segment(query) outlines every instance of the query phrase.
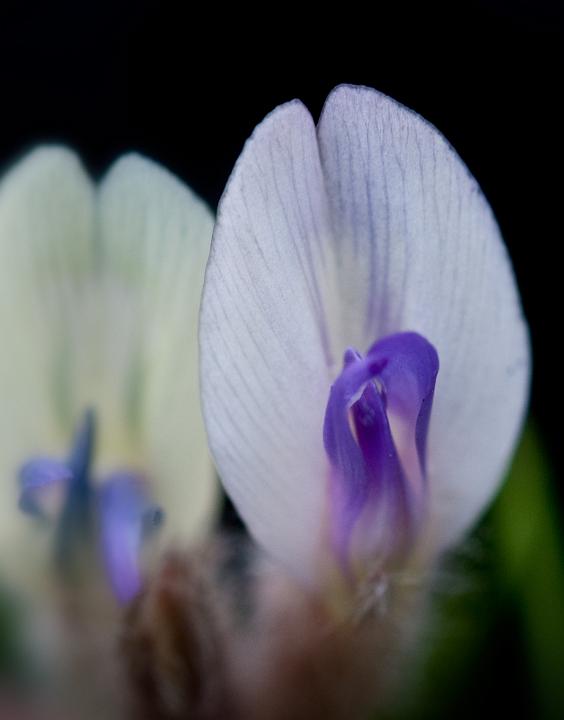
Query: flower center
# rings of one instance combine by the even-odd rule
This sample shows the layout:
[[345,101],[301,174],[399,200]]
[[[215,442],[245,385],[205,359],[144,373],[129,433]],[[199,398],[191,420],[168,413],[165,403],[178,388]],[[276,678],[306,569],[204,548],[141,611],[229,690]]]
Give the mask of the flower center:
[[324,443],[331,467],[329,481],[331,545],[340,565],[347,576],[353,576],[368,563],[379,569],[409,552],[418,533],[426,506],[426,473],[425,450],[435,384],[439,366],[437,352],[426,339],[415,333],[401,333],[383,338],[371,347],[365,357],[352,348],[345,352],[343,370],[331,388],[324,421]]
[[61,577],[67,581],[75,576],[84,560],[84,549],[94,545],[102,561],[109,584],[120,603],[128,603],[141,588],[140,560],[143,541],[149,532],[161,523],[163,515],[161,510],[151,501],[147,482],[142,474],[128,470],[115,471],[98,482],[94,482],[92,467],[95,452],[96,420],[93,410],[87,410],[76,432],[69,456],[63,461],[48,457],[36,457],[27,461],[19,471],[20,493],[19,507],[22,511],[36,518],[38,522],[54,525],[54,555],[55,565]]

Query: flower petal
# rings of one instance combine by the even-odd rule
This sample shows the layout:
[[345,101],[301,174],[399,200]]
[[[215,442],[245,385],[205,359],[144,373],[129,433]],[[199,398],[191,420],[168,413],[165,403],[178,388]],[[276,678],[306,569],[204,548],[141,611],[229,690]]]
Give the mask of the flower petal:
[[324,313],[326,287],[320,281],[330,261],[331,231],[314,125],[308,111],[297,101],[277,108],[255,131],[245,147],[221,200],[204,290],[200,330],[203,404],[211,447],[224,484],[252,533],[268,550],[305,578],[310,572],[317,546],[326,494],[327,461],[324,455],[322,433],[324,411],[331,383],[329,331]]
[[[163,532],[189,542],[206,529],[217,506],[217,485],[208,452],[199,399],[197,329],[200,298],[214,220],[207,206],[172,175],[152,162],[136,155],[129,155],[119,160],[111,169],[101,186],[99,199],[101,244],[100,262],[107,289],[104,308],[105,337],[103,367],[111,368],[118,379],[107,378],[103,385],[108,393],[114,385],[116,394],[111,411],[119,420],[122,436],[118,447],[109,429],[101,439],[106,472],[126,464],[141,468],[155,484],[155,496],[167,514]],[[104,433],[104,420],[102,416],[99,432]],[[145,455],[139,457],[140,447]]]
[[124,604],[132,600],[140,589],[142,581],[141,572],[141,549],[148,517],[155,518],[158,512],[148,498],[149,487],[141,478],[126,472],[116,472],[106,479],[99,490],[98,513],[99,518],[102,556],[111,586],[118,600]]
[[457,538],[484,507],[501,480],[521,426],[528,391],[529,369],[528,336],[510,263],[491,210],[470,173],[442,136],[426,121],[376,90],[343,85],[332,92],[327,101],[318,128],[321,157],[331,204],[343,310],[342,322],[343,346],[354,345],[363,351],[368,343],[390,333],[413,329],[436,346],[441,362],[430,426],[428,449],[428,476],[432,508],[432,546],[440,549]]
[[[27,461],[22,467],[19,473],[20,489],[19,509],[25,513],[41,519],[53,518],[61,508],[63,495],[66,486],[72,478],[72,472],[67,463],[56,459],[44,457],[38,457]],[[55,505],[55,510],[50,506]]]
[[[370,360],[349,349],[345,355],[345,367],[331,389],[324,424],[324,437],[325,447],[332,466],[330,475],[331,491],[331,544],[337,560],[346,576],[351,577],[354,563],[363,564],[368,560],[383,566],[387,558],[403,547],[408,531],[408,487],[393,440],[387,416],[384,397],[371,381],[377,376],[379,367],[375,368]],[[352,542],[353,531],[362,536],[356,542]]]
[[[3,178],[0,187],[0,332],[2,336],[2,351],[0,359],[0,516],[0,548],[20,547],[23,539],[31,533],[29,518],[18,512],[18,469],[27,458],[45,453],[55,457],[63,457],[67,450],[75,418],[70,417],[67,400],[70,382],[67,376],[68,335],[65,331],[69,308],[79,305],[84,277],[90,273],[95,258],[93,188],[77,157],[67,149],[45,146],[29,154]],[[48,562],[32,563],[32,556],[42,556],[47,544],[30,541],[24,544],[29,554],[24,564],[19,554],[3,553],[0,559],[0,576],[18,577],[33,567],[50,567]]]

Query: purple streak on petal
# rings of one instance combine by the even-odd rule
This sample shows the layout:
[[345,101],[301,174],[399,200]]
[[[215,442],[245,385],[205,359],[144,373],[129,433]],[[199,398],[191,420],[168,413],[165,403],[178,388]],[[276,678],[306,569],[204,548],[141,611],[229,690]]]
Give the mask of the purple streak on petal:
[[51,514],[47,511],[47,494],[57,485],[61,486],[69,483],[74,475],[67,463],[52,458],[40,457],[31,459],[24,464],[19,471],[18,476],[20,487],[19,507],[24,513],[45,519]]
[[[372,346],[365,359],[354,349],[348,349],[345,353],[343,370],[331,389],[324,423],[324,445],[331,464],[332,541],[334,550],[346,573],[350,571],[351,540],[353,533],[362,520],[363,545],[369,545],[374,554],[385,558],[405,550],[412,542],[422,510],[422,493],[418,492],[417,482],[410,475],[424,475],[425,445],[438,363],[436,351],[425,339],[414,333],[402,333],[385,338]],[[390,422],[389,413],[397,414],[407,430],[408,442],[397,448]],[[410,444],[414,447],[417,460],[416,473],[409,457]]]
[[146,483],[138,474],[124,471],[115,473],[108,477],[99,490],[99,518],[102,555],[108,577],[113,591],[120,603],[125,604],[131,601],[141,588],[140,559],[143,539],[148,529],[156,527],[162,521],[162,512],[150,502]]

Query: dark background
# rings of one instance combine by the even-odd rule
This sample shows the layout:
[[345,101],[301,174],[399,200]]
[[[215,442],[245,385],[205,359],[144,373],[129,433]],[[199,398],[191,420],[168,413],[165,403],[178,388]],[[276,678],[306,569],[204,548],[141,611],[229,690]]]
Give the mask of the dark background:
[[[327,92],[341,81],[376,87],[418,111],[446,135],[478,179],[498,218],[513,261],[532,335],[534,362],[532,413],[539,425],[557,479],[562,474],[561,355],[555,348],[560,339],[563,277],[559,257],[562,200],[561,23],[556,2],[462,1],[441,5],[400,3],[396,10],[383,3],[318,9],[314,21],[306,22],[305,7],[267,4],[233,18],[219,5],[203,18],[191,3],[145,2],[75,3],[2,6],[0,13],[0,164],[4,166],[38,141],[60,141],[74,146],[94,173],[101,173],[118,154],[134,148],[169,167],[215,207],[243,143],[263,116],[280,103],[298,96],[318,115]],[[518,654],[510,617],[497,623],[492,643],[500,647],[489,659],[488,674],[471,679],[468,690],[468,716],[502,696],[505,709],[516,717],[527,716],[527,688],[511,659]],[[564,489],[556,482],[555,495],[564,500]],[[502,674],[511,676],[499,689]]]

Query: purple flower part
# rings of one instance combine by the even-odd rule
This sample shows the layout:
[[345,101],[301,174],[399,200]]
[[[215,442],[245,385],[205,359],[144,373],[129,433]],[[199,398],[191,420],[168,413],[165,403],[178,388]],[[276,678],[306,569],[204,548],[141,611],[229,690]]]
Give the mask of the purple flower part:
[[439,368],[439,360],[437,351],[425,338],[415,332],[406,332],[388,336],[375,343],[369,350],[368,355],[374,363],[384,363],[379,377],[385,389],[388,415],[393,414],[403,419],[409,430],[410,438],[414,443],[419,463],[421,474],[424,480],[426,464],[426,442],[436,380]]
[[112,590],[120,603],[126,604],[132,600],[141,588],[140,558],[143,540],[147,530],[161,523],[163,513],[150,501],[145,481],[138,475],[132,472],[123,471],[115,473],[108,477],[99,490],[99,502],[98,506],[101,548],[103,560]]
[[[438,371],[438,356],[433,347],[421,336],[414,333],[401,333],[384,338],[373,345],[365,358],[351,348],[345,352],[343,370],[331,389],[324,422],[324,445],[331,464],[331,528],[333,549],[345,573],[351,574],[351,556],[357,551],[371,554],[383,561],[410,548],[416,534],[424,507],[425,446],[436,376]],[[351,547],[353,534],[358,526],[362,537]],[[399,428],[395,434],[391,424]]]
[[73,474],[68,464],[56,459],[45,457],[37,457],[29,460],[19,469],[18,478],[20,486],[19,508],[25,513],[45,520],[51,514],[48,510],[48,497],[53,489],[59,486],[65,486],[73,479]]
[[65,575],[70,576],[75,572],[77,557],[76,550],[84,541],[88,541],[91,529],[92,484],[91,469],[95,451],[96,437],[96,415],[92,409],[87,409],[83,414],[75,432],[67,463],[72,472],[72,478],[67,487],[56,531],[54,552],[56,564]]

